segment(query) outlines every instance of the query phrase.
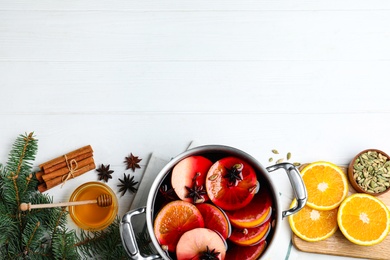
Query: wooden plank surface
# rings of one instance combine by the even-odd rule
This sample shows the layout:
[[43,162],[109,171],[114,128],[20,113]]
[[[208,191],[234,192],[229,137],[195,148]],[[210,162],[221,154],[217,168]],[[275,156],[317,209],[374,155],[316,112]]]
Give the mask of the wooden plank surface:
[[55,61],[68,62],[87,61],[91,62],[124,61],[142,62],[181,61],[189,62],[206,61],[275,61],[286,60],[303,61],[325,61],[361,60],[378,61],[390,59],[389,47],[388,26],[384,21],[390,16],[390,10],[374,11],[342,11],[338,12],[320,11],[248,11],[234,12],[221,10],[216,12],[194,10],[183,12],[172,11],[154,12],[97,11],[93,10],[83,11],[0,11],[0,29],[3,39],[1,43],[0,62],[11,62],[27,61],[42,62]]
[[76,0],[69,0],[65,1],[59,0],[38,0],[34,1],[28,0],[1,0],[0,10],[64,10],[68,11],[89,10],[98,10],[105,11],[109,10],[130,11],[164,11],[168,10],[179,11],[207,10],[212,11],[226,10],[237,11],[260,10],[271,10],[294,11],[304,10],[311,11],[365,10],[377,10],[390,9],[390,1],[384,0],[359,1],[353,0],[321,0],[317,1],[301,0],[292,1],[280,0],[264,0],[260,1],[256,0],[218,0],[210,1],[206,0],[188,1],[175,0],[157,1],[151,0],[135,1],[113,0],[109,1],[105,0],[86,0],[82,1]]
[[[334,235],[327,239],[323,241],[313,242],[308,242],[301,239],[295,235],[292,236],[292,242],[296,248],[302,251],[314,253],[333,255],[361,258],[377,259],[379,260],[390,259],[390,235],[383,241],[379,244],[372,246],[362,246],[354,244],[345,238],[339,229]],[[390,192],[377,197],[380,199],[390,208]],[[356,192],[350,184],[349,189],[349,195]],[[345,167],[341,167],[346,174],[347,169]]]
[[[0,115],[0,162],[5,163],[14,138],[20,133],[34,131],[39,141],[39,150],[35,164],[40,163],[87,144],[94,148],[94,157],[97,164],[110,164],[114,174],[108,184],[118,195],[121,214],[129,209],[133,194],[119,195],[117,186],[124,173],[131,174],[139,182],[151,152],[170,158],[186,149],[188,142],[194,139],[209,144],[226,144],[244,150],[266,165],[272,149],[276,148],[282,153],[292,152],[294,161],[302,162],[322,159],[345,165],[358,151],[373,147],[390,152],[390,142],[386,141],[390,130],[388,92],[390,64],[390,0],[320,0],[316,1],[300,0],[214,0],[164,0],[110,0],[1,0],[0,5],[0,86],[1,90]],[[80,183],[97,180],[96,170],[84,175],[48,192],[55,202],[66,201],[71,193]],[[269,259],[308,260],[351,259],[346,257],[307,253],[291,248],[291,255],[283,251],[281,245]],[[143,158],[140,169],[135,172],[125,170],[124,159],[131,152]],[[284,195],[292,193],[287,176],[283,173],[275,173],[279,189]],[[288,223],[283,222],[283,234],[289,243],[291,237]],[[281,251],[285,254],[281,257],[274,256]]]

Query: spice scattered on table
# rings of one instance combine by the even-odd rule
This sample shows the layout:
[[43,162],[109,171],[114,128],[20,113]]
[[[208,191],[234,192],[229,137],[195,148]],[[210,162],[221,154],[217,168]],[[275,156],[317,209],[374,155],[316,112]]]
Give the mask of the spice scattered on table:
[[[284,158],[278,158],[275,163],[276,164],[278,164],[284,162],[285,160],[288,161],[292,158],[292,154],[291,152],[287,152],[286,157]],[[272,154],[277,155],[279,155],[279,151],[275,149],[273,149],[271,150]],[[293,165],[297,167],[301,165],[302,164],[298,162],[294,162]],[[274,160],[273,156],[272,158],[271,156],[268,160],[268,162],[273,162]]]
[[136,156],[131,153],[128,157],[125,157],[125,161],[124,161],[126,164],[126,170],[128,169],[132,169],[133,173],[134,172],[136,168],[141,168],[139,164],[142,160],[137,156]]
[[284,158],[281,158],[277,160],[276,163],[277,164],[282,163],[284,160]]
[[122,183],[117,185],[117,186],[121,188],[119,188],[119,192],[122,192],[121,196],[122,196],[128,191],[134,193],[138,190],[137,189],[135,186],[139,183],[136,181],[134,181],[134,176],[130,176],[130,174],[126,175],[124,172],[124,178],[122,179],[118,178],[118,180]]
[[109,179],[112,179],[112,173],[115,171],[108,169],[110,168],[110,164],[106,165],[101,164],[101,166],[95,170],[98,172],[99,180],[105,180],[103,181],[108,182]]

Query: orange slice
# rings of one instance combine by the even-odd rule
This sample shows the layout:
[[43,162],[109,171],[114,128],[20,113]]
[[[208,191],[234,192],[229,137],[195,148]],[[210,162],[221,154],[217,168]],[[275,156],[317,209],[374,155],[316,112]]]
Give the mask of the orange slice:
[[266,240],[262,240],[261,242],[255,245],[249,246],[244,246],[234,245],[236,244],[229,245],[229,251],[227,255],[226,253],[226,257],[225,260],[243,260],[241,259],[250,260],[255,260],[259,259],[261,255],[264,251],[267,245],[267,241]]
[[229,238],[229,240],[238,245],[245,246],[250,246],[255,245],[266,239],[270,231],[271,227],[271,223],[270,218],[269,220],[265,222],[265,223],[258,227],[240,229],[242,228],[233,228],[232,234]]
[[[298,237],[306,241],[310,241],[311,242],[324,240],[328,238],[334,234],[338,230],[337,220],[337,216],[338,208],[335,209],[324,211],[313,209],[307,206],[306,206],[298,212],[294,214],[289,216],[289,223],[292,230]],[[291,207],[296,206],[296,200],[294,200],[291,205]]]
[[349,241],[359,245],[374,245],[379,243],[385,239],[389,233],[390,223],[390,214],[388,208],[382,201],[375,197],[367,194],[357,193],[350,196],[342,202],[339,208],[337,220],[340,230]]
[[230,236],[232,228],[229,220],[225,212],[223,211],[219,208],[213,205],[206,203],[199,203],[201,204],[196,204],[197,209],[198,209],[203,217],[204,220],[205,228],[212,229],[210,230],[216,231],[225,239],[226,239]]
[[259,226],[269,219],[272,214],[272,199],[271,194],[266,187],[261,187],[259,191],[248,205],[240,209],[233,211],[226,211],[226,214],[233,226],[241,228],[251,228]]
[[164,206],[159,212],[154,222],[154,232],[157,239],[162,247],[167,249],[172,252],[175,251],[178,242],[182,234],[183,234],[187,231],[197,228],[204,227],[204,220],[199,210],[192,204],[188,202],[179,200],[168,203]]
[[348,194],[348,181],[344,171],[336,165],[329,162],[320,161],[318,162],[310,163],[300,171],[307,190],[308,196],[307,206],[319,210],[330,210],[338,207]]

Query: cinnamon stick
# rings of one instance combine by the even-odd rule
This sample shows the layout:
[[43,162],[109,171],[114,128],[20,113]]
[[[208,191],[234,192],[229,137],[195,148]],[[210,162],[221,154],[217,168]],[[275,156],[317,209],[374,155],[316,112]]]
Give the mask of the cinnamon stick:
[[45,182],[44,181],[42,177],[44,173],[41,171],[39,171],[35,173],[35,175],[39,183]]
[[[52,179],[45,182],[45,186],[42,186],[41,189],[43,189],[47,190],[52,188],[62,183],[63,183],[65,177],[63,177],[67,175],[65,174],[66,175],[56,177]],[[80,168],[75,172],[74,173],[72,178],[79,176],[93,169],[95,169],[95,164],[94,162],[92,163]],[[40,186],[39,184],[38,188],[39,190],[39,186]]]
[[42,183],[38,185],[38,190],[41,194],[42,193],[48,190],[46,186],[46,183]]
[[[65,163],[65,167],[63,167],[53,172],[47,174],[43,174],[42,177],[42,179],[46,182],[57,177],[62,176],[63,176],[71,171]],[[75,170],[75,174],[83,167],[90,164],[94,163],[94,161],[93,157],[90,157],[80,161],[76,161],[77,163],[77,169],[73,169]],[[71,163],[69,159],[67,163]]]
[[[63,161],[59,163],[52,165],[47,165],[43,167],[43,170],[44,174],[48,174],[56,171],[62,168],[67,167],[67,163],[66,162],[65,157],[61,157],[63,158]],[[76,156],[73,158],[66,157],[68,158],[68,161],[73,159],[77,162],[79,162],[85,159],[93,156],[93,153],[91,152],[87,152]]]
[[57,164],[65,162],[65,156],[66,156],[68,160],[74,159],[76,157],[82,154],[87,153],[93,153],[92,147],[89,145],[82,147],[66,154],[55,158],[40,165],[38,166],[41,168],[46,169],[44,168],[49,168]]
[[93,151],[91,146],[87,145],[76,150],[70,152],[66,154],[55,158],[40,165],[41,170],[36,173],[36,177],[41,184],[38,185],[38,189],[41,193],[46,191],[53,187],[65,182],[72,178],[79,176],[93,169],[96,167],[94,162],[93,155]]

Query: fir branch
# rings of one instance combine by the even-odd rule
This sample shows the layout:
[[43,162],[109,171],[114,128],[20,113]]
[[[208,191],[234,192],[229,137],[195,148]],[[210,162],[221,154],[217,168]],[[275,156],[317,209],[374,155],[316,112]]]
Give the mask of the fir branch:
[[25,245],[25,249],[26,255],[30,250],[30,248],[33,244],[34,246],[34,241],[38,235],[39,234],[38,229],[40,225],[40,223],[38,220],[34,226],[34,224],[30,225],[26,225],[25,230],[26,231],[24,234],[25,239],[24,240]]
[[145,224],[141,232],[136,234],[137,241],[139,241],[138,245],[139,247],[140,252],[146,255],[151,255],[156,253],[151,247],[151,243],[152,241],[150,237],[149,233]]
[[15,141],[9,154],[8,161],[5,167],[2,172],[3,187],[7,193],[12,192],[13,197],[4,197],[11,208],[9,210],[15,211],[19,205],[24,194],[23,190],[20,188],[26,186],[26,181],[25,177],[29,176],[32,172],[32,161],[35,160],[35,157],[37,149],[37,140],[33,137],[33,133],[29,133],[31,134],[20,135]]
[[67,211],[66,212],[66,207],[62,207],[60,213],[59,213],[53,229],[52,231],[52,235],[55,235],[57,228],[58,227],[63,227],[64,225],[63,221]]
[[[15,235],[15,232],[19,232],[19,230],[18,225],[14,225],[16,224],[13,219],[13,218],[9,216],[9,214],[4,213],[3,210],[0,210],[0,245],[4,245],[4,244],[8,243],[8,239],[14,235]],[[0,209],[4,209],[4,208],[3,206],[2,208],[0,204]]]
[[16,204],[19,205],[20,205],[20,199],[18,187],[16,180],[18,176],[19,175],[12,175],[14,176],[10,175],[13,177],[11,177],[15,192]]
[[109,227],[102,231],[94,231],[90,232],[81,230],[79,238],[78,236],[78,241],[75,245],[83,256],[87,258],[102,259],[128,259],[127,255],[122,245],[120,236],[119,225],[120,221],[118,216],[113,223]]
[[76,236],[74,231],[68,231],[67,229],[63,230],[59,229],[53,236],[52,245],[53,259],[81,259],[76,249],[73,245],[75,244]]
[[30,175],[26,177],[26,183],[25,187],[23,191],[24,194],[29,187],[32,182],[34,182],[35,185],[35,183],[33,178],[33,174],[31,172]]
[[[30,134],[23,137],[23,140],[26,142],[23,142],[23,147],[20,152],[20,149],[17,149],[18,159],[16,167],[15,172],[11,171],[10,176],[12,177],[16,177],[20,174],[22,167],[27,148],[29,144],[30,140],[32,140],[32,137],[33,133],[30,133]],[[17,141],[15,144],[16,144],[19,142]],[[12,155],[12,152],[11,153]]]
[[20,202],[30,202],[34,204],[51,203],[52,199],[48,195],[42,194],[36,191],[37,181],[36,177],[32,170],[32,163],[35,158],[37,147],[37,140],[33,137],[33,133],[24,135],[20,135],[15,141],[9,154],[8,162],[5,167],[0,166],[0,253],[1,259],[37,259],[41,260],[48,259],[78,259],[80,258],[74,245],[76,237],[75,233],[66,229],[67,217],[65,209],[55,208],[44,209],[22,212],[19,208]]
[[91,257],[95,259],[127,259],[127,255],[122,245],[119,230],[119,217],[105,231],[93,232],[81,231],[81,236],[77,237],[74,230],[67,230],[67,213],[66,208],[54,208],[40,209],[24,212],[19,209],[20,202],[25,202],[35,204],[52,203],[52,198],[46,194],[42,194],[36,191],[37,181],[36,176],[32,170],[32,164],[37,151],[37,141],[32,134],[20,135],[15,141],[9,154],[8,161],[4,168],[0,163],[0,259],[18,259],[22,260],[29,259],[35,260],[64,259],[78,259]]

